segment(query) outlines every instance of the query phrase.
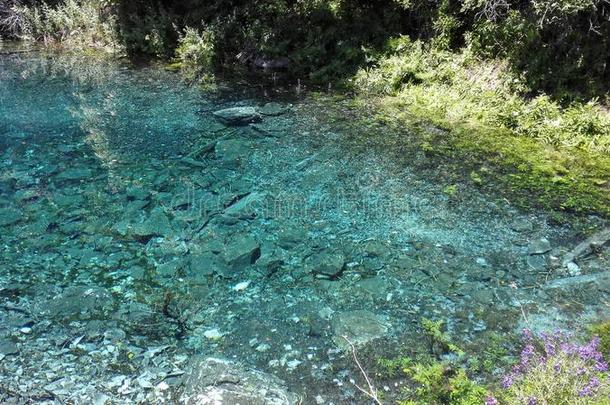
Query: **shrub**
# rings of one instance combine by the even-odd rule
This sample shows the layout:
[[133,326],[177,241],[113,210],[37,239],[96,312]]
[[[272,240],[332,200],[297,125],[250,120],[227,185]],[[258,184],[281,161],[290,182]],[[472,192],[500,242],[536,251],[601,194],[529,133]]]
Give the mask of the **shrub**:
[[428,364],[423,364],[419,363],[404,371],[413,379],[417,386],[412,396],[414,398],[399,403],[402,405],[434,405],[438,404],[463,405],[477,405],[482,404],[487,395],[487,390],[480,385],[470,380],[463,369],[459,368],[454,368],[446,364],[438,362]]
[[525,330],[523,336],[524,347],[521,352],[519,363],[513,367],[512,371],[503,378],[503,385],[504,391],[497,394],[501,403],[509,405],[526,404],[530,405],[543,404],[600,404],[607,403],[610,396],[610,376],[607,372],[608,367],[599,351],[599,339],[595,338],[583,345],[574,342],[573,337],[566,333],[559,331],[552,334],[541,334],[535,337],[529,330]]
[[85,47],[112,48],[117,46],[116,30],[114,17],[104,16],[102,12],[106,2],[95,0],[66,0],[53,7],[44,2],[39,6],[18,6],[14,8],[15,12],[21,20],[20,34],[22,38],[42,41],[46,44],[55,43],[68,43],[73,47]]
[[197,81],[205,85],[211,85],[214,80],[213,72],[215,57],[214,32],[210,29],[206,29],[201,32],[191,27],[185,29],[183,35],[180,37],[176,51],[176,58],[183,72],[189,80]]
[[214,35],[211,29],[200,32],[193,28],[188,27],[184,30],[184,34],[180,37],[178,46],[176,50],[176,57],[182,64],[186,65],[199,67],[208,70],[212,68],[214,57]]

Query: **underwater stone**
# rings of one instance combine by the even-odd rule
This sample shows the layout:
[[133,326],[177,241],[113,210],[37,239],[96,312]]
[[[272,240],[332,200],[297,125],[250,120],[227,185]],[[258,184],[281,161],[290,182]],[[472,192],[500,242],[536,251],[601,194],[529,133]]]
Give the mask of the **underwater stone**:
[[238,126],[256,122],[260,122],[262,119],[259,113],[255,107],[234,107],[217,111],[212,114],[222,122],[228,125],[233,125]]
[[340,313],[333,318],[333,329],[334,333],[333,340],[341,349],[349,349],[349,345],[344,338],[344,335],[352,343],[356,346],[364,344],[370,341],[381,337],[387,333],[388,329],[378,315],[366,310],[358,310]]
[[215,150],[215,154],[225,167],[233,167],[238,166],[241,161],[252,153],[251,144],[243,140],[233,139],[229,139],[227,140],[219,141],[216,145]]
[[4,208],[6,209],[0,209],[0,226],[4,226],[11,225],[17,222],[21,219],[23,215],[20,211],[14,209],[8,208]]
[[339,253],[335,253],[323,252],[323,253],[312,256],[308,259],[308,266],[312,268],[314,273],[319,277],[333,279],[339,277],[345,269],[346,263],[345,257]]
[[78,181],[87,179],[93,176],[92,170],[85,168],[74,168],[72,169],[68,169],[59,173],[56,179],[61,180]]
[[544,254],[548,252],[552,249],[550,242],[545,238],[541,238],[531,242],[528,248],[528,253],[531,255],[537,255]]
[[166,236],[172,233],[172,228],[169,219],[161,208],[156,208],[151,211],[150,217],[143,222],[144,223],[136,224],[133,228],[134,235],[141,237]]
[[280,115],[284,113],[289,110],[289,107],[276,102],[269,102],[271,103],[267,103],[259,110],[261,114],[269,116],[275,116]]
[[208,276],[211,276],[221,268],[221,261],[218,256],[210,252],[206,252],[190,256],[190,266],[187,274],[190,280],[206,281]]
[[220,404],[278,405],[290,405],[298,403],[297,396],[287,390],[283,381],[272,375],[250,368],[238,363],[220,359],[195,357],[186,368],[188,372],[184,378],[184,383],[180,395],[180,402],[189,405]]
[[256,262],[261,255],[260,246],[256,240],[252,237],[247,235],[242,236],[238,236],[226,246],[223,255],[225,261],[230,267],[230,272],[223,274],[226,276],[231,276],[243,270]]

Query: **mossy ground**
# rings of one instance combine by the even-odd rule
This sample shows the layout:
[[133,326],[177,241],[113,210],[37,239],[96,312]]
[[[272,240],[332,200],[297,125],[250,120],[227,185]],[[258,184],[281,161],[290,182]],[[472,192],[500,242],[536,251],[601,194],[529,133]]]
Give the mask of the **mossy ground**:
[[377,118],[393,126],[408,129],[417,135],[406,142],[419,142],[420,147],[429,156],[452,161],[456,180],[463,179],[469,174],[471,182],[487,191],[499,193],[521,208],[541,208],[556,213],[598,214],[606,217],[610,216],[610,156],[574,148],[559,148],[522,136],[516,135],[509,130],[500,128],[480,127],[466,123],[460,124],[450,123],[443,117],[432,117],[403,109],[399,99],[388,97],[376,99],[367,105],[375,109]]
[[[610,216],[610,116],[596,100],[565,105],[544,95],[526,96],[527,88],[507,70],[501,61],[482,61],[466,51],[455,53],[435,49],[403,38],[390,54],[381,56],[372,68],[360,70],[353,82],[358,94],[351,105],[360,111],[361,122],[376,121],[402,136],[402,143],[417,147],[436,165],[445,165],[447,186],[465,182],[502,197],[522,208],[541,208],[560,218],[568,214],[596,214],[606,218]],[[393,140],[394,145],[400,145],[400,141]]]

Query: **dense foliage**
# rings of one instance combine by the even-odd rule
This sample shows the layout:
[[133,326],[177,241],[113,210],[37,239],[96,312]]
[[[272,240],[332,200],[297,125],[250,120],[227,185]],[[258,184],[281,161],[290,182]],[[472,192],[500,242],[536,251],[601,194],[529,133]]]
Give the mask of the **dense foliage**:
[[[62,40],[67,36],[88,32],[90,37],[93,26],[99,25],[93,38],[95,42],[113,43],[115,35],[130,53],[172,57],[186,28],[214,33],[215,63],[227,65],[234,63],[238,54],[245,52],[267,59],[286,57],[291,61],[291,73],[303,79],[322,82],[349,77],[358,68],[369,64],[371,56],[384,51],[388,38],[406,34],[412,40],[425,40],[440,49],[455,50],[468,46],[480,57],[508,59],[514,72],[522,76],[531,91],[543,90],[558,95],[603,95],[608,89],[609,75],[610,4],[603,0],[539,0],[514,2],[506,0],[470,0],[463,2],[448,0],[423,1],[419,0],[368,1],[360,0],[259,0],[255,1],[225,0],[202,1],[198,0],[68,0],[46,3],[35,0],[6,0],[0,6],[0,31],[3,36],[27,35]],[[82,9],[82,17],[75,13],[75,7]],[[113,38],[102,39],[101,33]],[[107,32],[110,25],[115,32]]]

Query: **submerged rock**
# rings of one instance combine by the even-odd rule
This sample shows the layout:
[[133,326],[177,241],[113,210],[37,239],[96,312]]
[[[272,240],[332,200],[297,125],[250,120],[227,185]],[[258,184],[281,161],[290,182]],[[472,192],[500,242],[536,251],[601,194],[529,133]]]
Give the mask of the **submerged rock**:
[[191,405],[234,404],[263,405],[289,405],[298,403],[298,397],[287,389],[283,381],[272,375],[248,368],[241,364],[225,360],[213,358],[195,358],[186,369],[190,372],[184,377],[184,381],[180,395],[180,403]]
[[172,228],[169,219],[162,209],[156,207],[151,213],[148,219],[146,219],[143,223],[137,224],[133,227],[133,232],[135,236],[143,238],[148,238],[156,236],[166,236],[172,233]]
[[0,226],[6,226],[11,225],[17,222],[22,218],[22,213],[19,211],[14,209],[8,208],[4,208],[6,209],[0,209]]
[[344,349],[349,349],[349,345],[345,338],[356,346],[362,345],[368,342],[383,336],[387,333],[388,329],[379,316],[367,310],[358,310],[340,313],[333,318],[333,329],[334,333],[333,340],[338,346]]
[[308,258],[307,264],[312,270],[315,275],[320,278],[334,279],[340,276],[346,268],[346,259],[341,253],[337,253],[323,252],[323,253],[312,256]]
[[217,111],[212,114],[222,122],[228,125],[232,125],[236,126],[245,125],[256,122],[260,122],[262,120],[261,116],[255,107],[234,107]]
[[528,248],[528,253],[531,255],[538,255],[548,253],[552,248],[550,242],[545,238],[541,238],[531,242]]
[[289,110],[289,107],[276,102],[269,102],[271,103],[267,103],[260,109],[260,113],[264,115],[273,116],[281,115],[282,114]]
[[261,255],[260,245],[254,238],[248,235],[243,235],[236,238],[225,247],[223,254],[225,261],[229,267],[228,271],[223,275],[228,276],[232,276],[248,267],[256,262]]

